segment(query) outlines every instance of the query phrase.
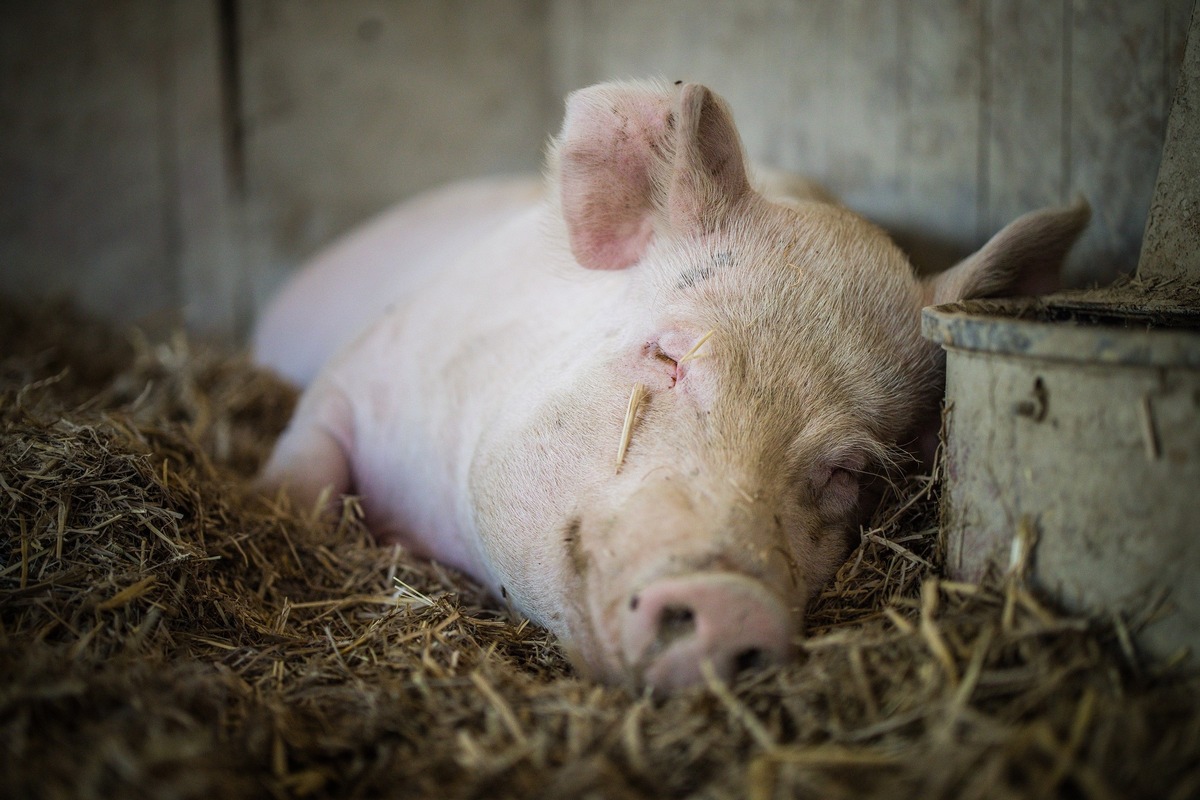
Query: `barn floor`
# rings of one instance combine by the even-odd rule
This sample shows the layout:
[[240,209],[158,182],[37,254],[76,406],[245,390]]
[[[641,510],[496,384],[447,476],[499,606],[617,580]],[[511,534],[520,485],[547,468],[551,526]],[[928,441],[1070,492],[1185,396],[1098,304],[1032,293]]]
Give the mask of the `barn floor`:
[[246,494],[244,488],[289,414],[294,394],[232,354],[208,351],[180,336],[161,343],[80,319],[68,309],[0,307],[0,741],[0,797],[546,797],[955,798],[1200,796],[1200,680],[1140,660],[1119,624],[1063,616],[1013,578],[977,586],[938,580],[935,483],[917,478],[881,513],[831,590],[814,604],[801,662],[727,686],[714,683],[668,699],[635,696],[576,677],[552,638],[499,609],[460,575],[371,544],[350,503],[336,527]]

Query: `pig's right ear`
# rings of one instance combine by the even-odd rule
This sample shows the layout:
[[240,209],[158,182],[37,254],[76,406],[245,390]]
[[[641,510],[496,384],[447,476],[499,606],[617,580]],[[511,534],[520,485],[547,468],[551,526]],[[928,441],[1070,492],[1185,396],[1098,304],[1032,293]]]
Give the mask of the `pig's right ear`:
[[1005,227],[978,251],[950,269],[926,279],[922,285],[924,305],[936,305],[968,299],[999,296],[1043,294],[1058,288],[1059,275],[1064,259],[1090,218],[1090,206],[1080,196],[1072,206],[1027,213]]
[[657,184],[664,169],[665,154],[671,149],[674,122],[671,93],[653,84],[617,83],[595,86],[572,93],[568,98],[566,116],[557,145],[562,210],[573,254],[581,265],[590,269],[616,270],[628,267],[639,261],[654,235]]

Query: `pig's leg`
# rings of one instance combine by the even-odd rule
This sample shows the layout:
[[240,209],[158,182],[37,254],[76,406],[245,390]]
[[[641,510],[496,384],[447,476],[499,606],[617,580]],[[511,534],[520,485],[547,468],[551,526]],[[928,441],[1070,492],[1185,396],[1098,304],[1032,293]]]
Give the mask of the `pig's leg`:
[[318,384],[304,395],[289,425],[277,442],[271,456],[256,482],[256,488],[263,493],[275,495],[281,488],[301,511],[313,509],[324,493],[326,504],[334,501],[351,489],[350,451],[352,424],[349,404],[342,392],[327,384]]

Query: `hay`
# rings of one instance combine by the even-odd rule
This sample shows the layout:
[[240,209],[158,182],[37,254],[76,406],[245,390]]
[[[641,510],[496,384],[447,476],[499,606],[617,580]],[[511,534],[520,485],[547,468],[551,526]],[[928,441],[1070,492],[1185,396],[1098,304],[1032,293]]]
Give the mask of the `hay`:
[[681,364],[694,359],[701,357],[699,352],[715,332],[715,329],[710,329],[698,339],[689,351],[679,358],[677,363]]
[[646,385],[640,382],[635,382],[632,388],[628,402],[616,459],[616,467],[615,472],[619,472],[624,460],[632,435],[639,411],[647,395]]
[[706,685],[667,699],[633,696],[577,678],[547,634],[504,613],[461,575],[370,543],[356,505],[347,501],[335,526],[245,494],[245,487],[290,413],[294,395],[235,358],[197,349],[182,337],[157,345],[81,320],[62,309],[0,308],[0,677],[0,795],[8,797],[669,797],[1172,797],[1200,796],[1200,688],[1194,678],[1157,672],[1123,647],[1121,626],[1065,616],[1028,591],[1017,574],[976,587],[937,579],[936,483],[915,478],[882,514],[827,591],[814,601],[801,661],[724,685],[710,674]]

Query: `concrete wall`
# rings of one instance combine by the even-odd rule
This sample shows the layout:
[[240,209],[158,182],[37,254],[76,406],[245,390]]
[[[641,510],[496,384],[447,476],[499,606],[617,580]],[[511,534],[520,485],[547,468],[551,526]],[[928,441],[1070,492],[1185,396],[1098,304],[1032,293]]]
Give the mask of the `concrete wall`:
[[1134,267],[1161,150],[1162,137],[1192,2],[1188,0],[673,0],[657,2],[594,0],[341,0],[336,3],[287,0],[57,0],[0,6],[0,291],[25,295],[67,292],[108,317],[175,321],[222,335],[241,335],[269,292],[313,249],[390,203],[443,181],[473,174],[536,170],[545,138],[556,129],[564,92],[605,78],[650,75],[705,81],[730,100],[753,158],[818,177],[850,204],[887,226],[923,266],[943,267],[1021,212],[1084,192],[1096,207],[1096,222],[1069,267],[1072,282],[1103,281]]

